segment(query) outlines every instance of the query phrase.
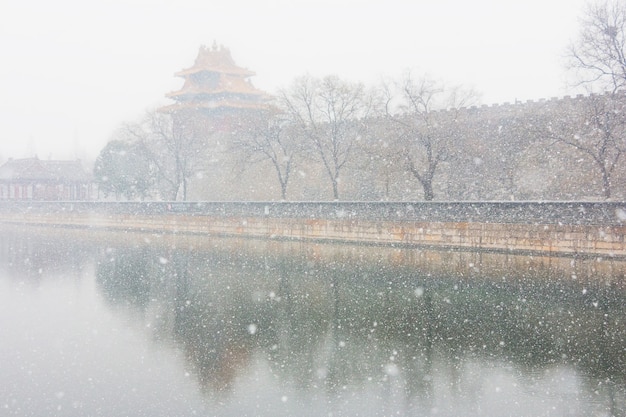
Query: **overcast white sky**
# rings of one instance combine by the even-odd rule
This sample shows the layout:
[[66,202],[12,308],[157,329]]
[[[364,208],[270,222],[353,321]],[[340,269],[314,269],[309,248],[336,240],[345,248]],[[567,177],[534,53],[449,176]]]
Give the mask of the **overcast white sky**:
[[536,0],[514,1],[492,0],[167,0],[0,0],[0,162],[8,157],[73,158],[94,159],[121,122],[137,120],[147,110],[169,102],[163,95],[182,86],[182,79],[174,77],[175,72],[192,65],[200,45],[216,42],[229,48],[237,64],[258,73],[251,82],[271,94],[303,74],[322,76],[331,74],[372,85],[384,77],[397,78],[409,68],[414,74],[427,74],[448,84],[461,84],[480,91],[485,104],[567,95],[563,57],[567,44],[576,37],[584,0]]

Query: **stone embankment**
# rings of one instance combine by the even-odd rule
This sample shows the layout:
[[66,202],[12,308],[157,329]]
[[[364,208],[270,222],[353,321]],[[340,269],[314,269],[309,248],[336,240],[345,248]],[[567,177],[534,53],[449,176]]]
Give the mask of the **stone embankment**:
[[302,240],[457,249],[618,257],[626,257],[626,203],[610,202],[318,202],[198,202],[146,203],[124,202],[109,203],[93,202],[8,202],[0,202],[0,224],[23,224],[53,227],[67,227],[159,233],[201,234],[215,236],[234,236],[256,238]]

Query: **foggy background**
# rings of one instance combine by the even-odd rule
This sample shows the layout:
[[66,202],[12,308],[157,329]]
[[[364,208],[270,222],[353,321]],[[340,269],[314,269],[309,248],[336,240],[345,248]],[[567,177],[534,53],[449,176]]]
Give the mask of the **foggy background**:
[[480,0],[469,2],[446,0],[435,3],[423,1],[294,0],[209,2],[196,0],[168,1],[131,0],[93,1],[4,0],[0,5],[0,48],[2,55],[0,74],[0,160],[38,155],[42,159],[80,158],[92,161],[121,123],[139,118],[144,111],[169,102],[163,95],[180,88],[184,81],[173,74],[192,65],[200,45],[216,43],[230,49],[236,63],[258,73],[251,80],[256,87],[272,94],[303,74],[322,76],[332,74],[374,86],[382,77],[397,78],[407,69],[453,84],[461,84],[482,93],[482,103],[503,103],[568,94],[562,57],[569,42],[575,38],[584,1],[549,1],[531,0],[521,3]]

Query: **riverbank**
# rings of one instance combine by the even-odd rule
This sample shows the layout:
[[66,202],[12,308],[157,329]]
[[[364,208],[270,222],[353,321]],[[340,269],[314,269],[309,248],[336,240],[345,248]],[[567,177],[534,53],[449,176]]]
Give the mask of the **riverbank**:
[[427,247],[471,250],[587,256],[626,257],[626,203],[612,202],[439,202],[417,203],[395,202],[305,202],[297,203],[275,202],[102,203],[97,202],[1,202],[0,207],[0,222],[7,224],[27,224],[44,226],[239,237],[348,243],[357,244]]

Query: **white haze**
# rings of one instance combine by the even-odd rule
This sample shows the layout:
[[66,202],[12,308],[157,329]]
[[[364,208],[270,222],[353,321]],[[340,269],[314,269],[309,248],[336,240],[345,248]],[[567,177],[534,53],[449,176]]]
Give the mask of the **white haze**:
[[0,49],[3,58],[0,67],[0,162],[10,157],[71,158],[93,159],[122,122],[136,120],[147,110],[168,102],[164,95],[181,87],[183,81],[172,74],[192,65],[200,45],[216,42],[229,48],[237,64],[257,72],[252,84],[271,93],[305,73],[317,76],[332,74],[373,85],[383,77],[399,77],[407,68],[418,74],[426,73],[449,84],[462,84],[481,92],[483,104],[559,96],[567,93],[563,57],[566,46],[576,35],[584,1],[529,0],[522,2],[445,0],[441,1],[379,0],[277,0],[267,1],[237,0],[210,1],[202,0],[119,0],[97,1],[61,0],[3,0],[0,4]]

